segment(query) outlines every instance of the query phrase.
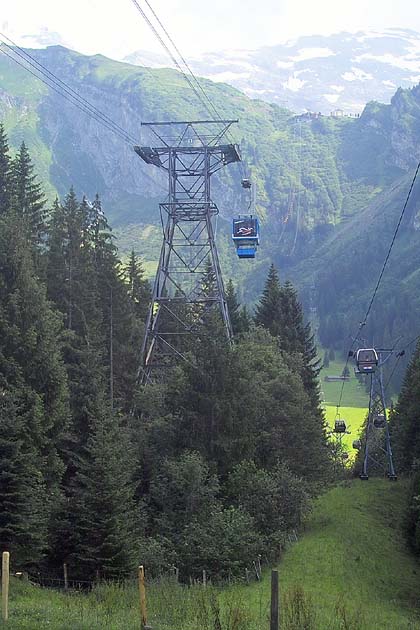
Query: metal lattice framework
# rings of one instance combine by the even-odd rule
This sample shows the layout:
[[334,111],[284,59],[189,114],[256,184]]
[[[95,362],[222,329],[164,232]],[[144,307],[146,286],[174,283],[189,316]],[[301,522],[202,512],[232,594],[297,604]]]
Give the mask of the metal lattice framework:
[[393,354],[393,350],[377,350],[379,362],[378,367],[375,372],[371,374],[369,409],[368,419],[365,432],[364,441],[364,453],[363,466],[360,477],[363,481],[369,479],[369,468],[373,466],[377,470],[387,472],[389,479],[396,480],[397,478],[394,466],[391,444],[383,379],[383,365]]
[[[158,142],[155,147],[137,146],[133,148],[145,162],[168,172],[169,193],[166,201],[160,204],[160,213],[163,233],[163,240],[141,354],[141,365],[139,376],[143,383],[160,378],[159,374],[179,360],[188,360],[183,339],[203,333],[203,315],[211,309],[218,309],[224,324],[227,340],[231,340],[232,332],[214,234],[214,219],[218,213],[218,208],[211,198],[210,189],[211,176],[226,165],[241,160],[238,146],[234,144],[223,144],[224,137],[235,120],[198,121],[142,123]],[[206,274],[212,278],[211,288],[204,286],[203,279]]]

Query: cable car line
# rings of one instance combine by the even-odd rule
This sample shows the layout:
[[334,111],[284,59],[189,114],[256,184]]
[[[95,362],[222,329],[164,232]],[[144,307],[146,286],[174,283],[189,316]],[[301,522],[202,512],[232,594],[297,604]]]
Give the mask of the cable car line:
[[420,339],[420,335],[417,335],[404,346],[401,349],[396,356],[396,361],[394,365],[393,369],[389,377],[384,389],[386,391],[391,381],[397,367],[400,360],[405,354],[405,350],[412,344]]
[[218,118],[221,119],[223,118],[213,103],[194,73],[183,55],[180,51],[173,39],[166,28],[163,24],[159,17],[156,13],[148,0],[144,0],[149,9],[166,36],[187,69],[190,75],[201,92],[210,105],[212,109]]
[[12,53],[17,55],[38,72],[39,72],[53,84],[61,89],[72,99],[73,99],[96,116],[102,119],[104,123],[114,128],[115,132],[117,133],[130,144],[136,143],[136,139],[104,113],[77,92],[22,48],[15,44],[11,39],[0,33],[1,37],[6,39],[14,45],[11,46],[2,40],[1,45],[6,46]]
[[9,53],[2,48],[0,48],[0,52],[1,52],[36,78],[63,97],[63,98],[77,107],[97,122],[101,124],[110,131],[114,133],[127,143],[131,144],[122,134],[110,126],[103,120],[90,110],[75,102],[69,98],[60,90],[56,84],[50,80],[41,77]]
[[[169,56],[170,58],[196,95],[204,106],[208,113],[212,116],[214,114],[209,109],[207,104],[204,102],[202,97],[194,84],[190,78],[186,73],[177,59],[155,26],[137,0],[132,0],[132,2],[139,12],[162,46]],[[161,24],[154,11],[151,9],[159,24]],[[162,26],[164,32],[166,33],[166,29]],[[168,37],[170,42],[172,39]],[[147,3],[149,7],[150,8],[149,2]]]
[[[49,73],[54,77],[56,76],[37,62],[40,67],[38,67],[16,51],[5,42],[0,40],[0,52],[55,92],[106,129],[114,134],[131,147],[137,142],[134,138],[108,116],[103,113],[85,99],[79,95],[60,79],[50,78]],[[166,191],[166,188],[152,178],[148,173],[143,171],[143,176],[155,185]],[[19,61],[12,53],[16,54],[24,61]],[[11,52],[6,51],[3,46],[6,46]],[[28,64],[34,68],[33,70],[25,64]],[[74,92],[79,98],[70,93]],[[67,87],[66,91],[63,86]],[[11,42],[10,38],[6,38]],[[20,49],[24,53],[24,49]]]
[[420,169],[420,161],[418,164],[413,178],[401,213],[396,227],[386,256],[374,291],[371,299],[366,313],[364,319],[361,324],[361,327],[365,325],[381,282],[386,267],[401,224],[403,218],[416,180]]
[[[420,161],[417,166],[407,194],[403,207],[390,244],[380,273],[374,290],[364,317],[363,319],[359,324],[356,334],[353,338],[352,343],[349,349],[344,370],[348,367],[349,358],[351,357],[351,352],[354,344],[359,339],[361,330],[366,324],[378,291],[394,245],[397,236],[410,198],[420,169]],[[337,407],[337,414],[339,414],[339,409],[341,406],[345,382],[343,380]]]
[[[151,13],[164,34],[178,56],[180,61],[176,57],[150,18],[141,6],[138,0],[132,0],[132,2],[156,37],[174,64],[186,81],[206,110],[211,116],[215,115],[221,121],[223,117],[194,73],[181,51],[155,11],[148,0],[144,0]],[[238,165],[241,170],[243,178],[246,178],[245,168],[242,161],[238,161]],[[230,132],[228,130],[227,135],[231,140],[234,143]],[[182,61],[188,73],[187,74],[181,64]]]

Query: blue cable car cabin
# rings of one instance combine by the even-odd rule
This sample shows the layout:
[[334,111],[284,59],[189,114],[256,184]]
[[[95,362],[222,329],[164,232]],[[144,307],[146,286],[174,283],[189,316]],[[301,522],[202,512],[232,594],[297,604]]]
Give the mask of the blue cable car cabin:
[[378,355],[375,349],[371,348],[367,349],[361,349],[357,350],[356,357],[356,362],[357,368],[356,373],[371,373],[375,371],[378,365]]
[[250,215],[251,216],[241,217],[233,219],[232,236],[236,249],[239,258],[255,258],[256,251],[259,244],[259,223],[257,218]]

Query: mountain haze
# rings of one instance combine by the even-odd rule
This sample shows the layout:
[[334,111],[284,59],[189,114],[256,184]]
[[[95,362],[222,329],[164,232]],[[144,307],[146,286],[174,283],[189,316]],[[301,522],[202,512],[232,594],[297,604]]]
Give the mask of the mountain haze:
[[[191,65],[195,72],[216,82],[226,82],[240,89],[251,98],[258,98],[287,107],[296,112],[314,111],[326,114],[338,109],[348,114],[361,113],[366,103],[371,100],[389,102],[397,87],[408,88],[420,82],[420,33],[406,29],[390,28],[382,31],[368,30],[355,33],[343,32],[327,36],[316,35],[301,37],[283,44],[251,50],[229,50],[209,52],[191,60]],[[169,62],[165,56],[138,51],[124,58],[126,62],[155,67],[166,67]]]
[[[256,210],[262,222],[262,242],[256,262],[244,265],[236,259],[230,240],[229,220],[249,205],[240,187],[241,172],[234,164],[213,179],[214,197],[220,208],[218,239],[225,276],[234,278],[243,299],[252,302],[260,291],[269,261],[274,260],[283,275],[296,281],[307,304],[314,287],[326,343],[341,344],[348,326],[359,319],[363,298],[353,299],[360,287],[357,280],[361,268],[370,270],[364,276],[366,296],[380,267],[381,255],[386,247],[412,173],[420,157],[420,85],[408,90],[398,89],[388,105],[370,102],[359,117],[301,116],[275,104],[251,99],[232,86],[203,79],[203,85],[216,107],[225,117],[240,118],[232,133],[241,146],[245,169],[256,185]],[[148,271],[153,272],[161,240],[157,203],[166,197],[166,177],[155,168],[144,164],[127,144],[8,59],[0,57],[0,117],[4,122],[12,145],[16,147],[25,139],[42,180],[49,182],[48,196],[64,195],[73,184],[77,194],[93,198],[98,191],[117,234],[120,248],[127,253],[132,246],[144,257]],[[58,46],[30,52],[42,63],[142,143],[149,146],[154,141],[145,135],[140,121],[194,119],[209,116],[179,73],[169,69],[153,69],[115,62],[101,56],[87,57]],[[408,297],[406,313],[414,307],[413,296],[420,291],[417,257],[404,258],[402,238],[397,239],[395,256],[398,266],[394,284],[384,286],[400,295],[404,279]],[[414,207],[410,220],[403,227],[414,253],[419,240],[419,217]],[[387,227],[380,218],[367,233],[371,214],[380,216],[387,202]],[[364,256],[359,256],[357,244],[362,235],[370,241],[363,248]],[[401,314],[397,329],[403,329],[411,318]],[[331,301],[330,282],[336,283],[337,303]]]

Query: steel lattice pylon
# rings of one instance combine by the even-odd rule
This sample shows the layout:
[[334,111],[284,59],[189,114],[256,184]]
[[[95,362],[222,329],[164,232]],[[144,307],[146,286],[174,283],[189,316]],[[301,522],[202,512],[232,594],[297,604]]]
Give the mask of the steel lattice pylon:
[[[235,120],[201,121],[142,123],[158,141],[155,147],[134,147],[137,154],[146,162],[164,170],[168,173],[169,190],[167,200],[160,205],[163,240],[141,354],[139,377],[143,383],[159,378],[158,374],[170,367],[179,359],[187,360],[182,337],[201,334],[202,330],[203,316],[209,309],[218,309],[224,324],[227,340],[231,340],[232,334],[221,271],[215,242],[213,221],[219,210],[210,195],[210,180],[212,175],[229,163],[240,161],[239,147],[234,144],[223,144],[222,140]],[[211,291],[206,291],[203,286],[203,276],[210,271],[214,280]]]
[[384,387],[383,382],[383,372],[382,367],[387,360],[392,356],[392,350],[377,350],[379,360],[377,370],[371,376],[369,406],[369,411],[364,440],[364,455],[362,471],[359,478],[366,481],[369,477],[369,469],[372,465],[377,469],[387,472],[389,479],[396,480],[397,478],[394,466],[388,420]]

